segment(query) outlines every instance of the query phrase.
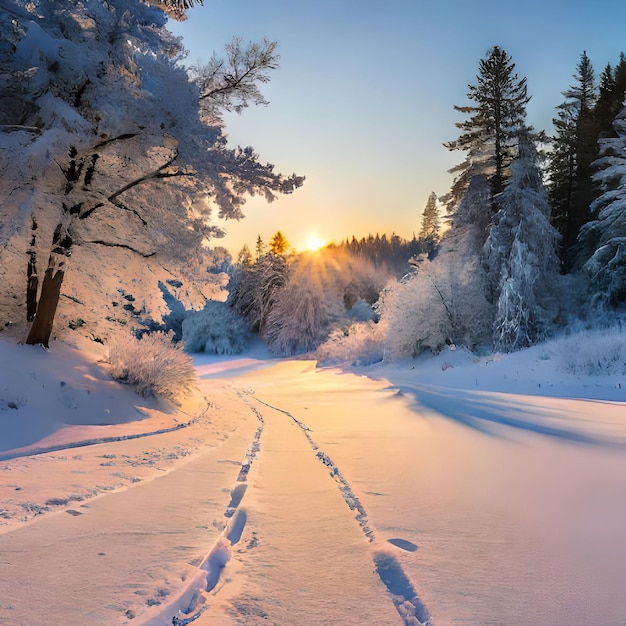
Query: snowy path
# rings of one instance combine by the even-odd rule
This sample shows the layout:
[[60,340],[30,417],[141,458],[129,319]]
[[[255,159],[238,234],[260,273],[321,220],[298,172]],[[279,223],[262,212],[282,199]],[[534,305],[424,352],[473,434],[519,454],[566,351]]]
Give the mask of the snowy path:
[[[0,623],[8,625],[48,626],[52,624],[88,625],[127,623],[147,607],[160,607],[177,600],[176,596],[189,586],[188,577],[195,576],[208,548],[216,542],[223,529],[223,512],[229,498],[228,493],[238,474],[241,460],[253,437],[256,421],[251,414],[247,420],[244,413],[238,427],[220,446],[210,448],[160,475],[114,492],[107,492],[97,498],[61,507],[57,512],[35,518],[27,524],[0,535]],[[122,452],[133,442],[119,442],[115,450]],[[80,464],[73,463],[78,473]]]
[[[626,421],[624,404],[473,391],[424,385],[405,376],[393,388],[387,382],[315,368],[311,362],[233,363],[230,370],[220,364],[199,369],[211,408],[206,418],[172,432],[0,461],[0,478],[7,524],[0,528],[0,623],[15,626],[127,624],[166,626],[176,615],[179,624],[214,625],[416,624],[430,620],[434,625],[623,624],[626,613],[626,540],[626,451],[623,443]],[[20,506],[29,513],[22,524],[16,516]]]
[[323,458],[308,436],[307,425],[278,407],[272,407],[249,393],[247,402],[259,408],[265,422],[260,453],[250,473],[249,485],[241,506],[247,520],[241,548],[236,548],[226,576],[232,576],[232,589],[228,584],[218,593],[212,606],[197,623],[202,624],[221,623],[227,613],[238,624],[299,624],[306,625],[389,624],[418,623],[401,619],[383,582],[376,572],[373,560],[376,556],[367,533],[367,523],[353,505],[355,497],[346,493],[346,483],[338,479],[338,468],[328,466],[328,457]]
[[[459,419],[461,402],[470,399],[471,393],[448,389],[433,413],[430,394],[419,404],[426,390],[398,394],[396,389],[358,377],[302,368],[297,377],[293,366],[274,367],[272,378],[254,373],[245,379],[265,401],[304,418],[316,443],[331,456],[363,504],[378,541],[417,547],[414,551],[390,548],[430,613],[434,624],[494,624],[521,625],[623,624],[626,611],[626,539],[626,451],[622,443],[626,414],[624,404],[500,394],[480,393],[464,404],[466,421]],[[580,436],[569,437],[571,428]]]

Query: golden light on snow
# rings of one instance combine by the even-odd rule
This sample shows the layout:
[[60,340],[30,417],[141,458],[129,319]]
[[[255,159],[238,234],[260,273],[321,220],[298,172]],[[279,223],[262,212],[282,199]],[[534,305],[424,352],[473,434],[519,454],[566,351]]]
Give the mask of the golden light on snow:
[[306,250],[311,251],[316,251],[326,245],[326,242],[322,239],[315,233],[311,233],[306,236],[305,241],[305,246]]

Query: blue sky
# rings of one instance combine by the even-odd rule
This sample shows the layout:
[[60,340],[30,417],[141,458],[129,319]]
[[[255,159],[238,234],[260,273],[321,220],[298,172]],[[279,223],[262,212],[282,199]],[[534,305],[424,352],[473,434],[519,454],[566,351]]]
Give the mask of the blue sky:
[[441,144],[458,136],[454,123],[463,119],[452,106],[466,104],[467,84],[474,83],[479,61],[493,44],[502,46],[511,54],[519,76],[527,76],[529,93],[528,123],[549,131],[554,111],[571,82],[582,51],[586,50],[598,75],[608,61],[614,64],[626,47],[626,2],[610,0],[533,0],[511,3],[493,0],[390,0],[386,2],[347,0],[290,1],[282,0],[205,0],[205,5],[192,9],[185,23],[169,22],[189,51],[188,62],[205,61],[235,35],[247,41],[268,38],[279,42],[280,66],[263,90],[270,106],[252,108],[226,118],[228,138],[233,145],[252,145],[263,159],[285,174],[294,172],[308,177],[303,188],[268,205],[262,198],[248,200],[245,220],[225,224],[229,235],[218,243],[235,252],[246,242],[251,247],[259,233],[266,242],[279,228],[296,248],[303,248],[305,237],[313,231],[327,241],[385,231],[409,238],[419,229],[422,210],[431,191],[441,195],[448,191],[452,179],[447,170],[462,160],[462,153],[451,153]]

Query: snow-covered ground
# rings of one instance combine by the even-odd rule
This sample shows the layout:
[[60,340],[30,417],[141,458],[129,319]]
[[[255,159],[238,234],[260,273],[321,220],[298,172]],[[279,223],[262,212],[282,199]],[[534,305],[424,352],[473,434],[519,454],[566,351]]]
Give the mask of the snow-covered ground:
[[626,377],[617,367],[611,375],[588,375],[594,369],[569,355],[575,344],[552,343],[514,354],[479,358],[463,350],[446,350],[438,356],[352,369],[317,369],[313,361],[273,359],[259,349],[237,358],[196,358],[202,393],[181,407],[144,399],[107,378],[98,344],[78,350],[54,343],[49,351],[0,342],[0,624],[171,624],[173,615],[200,624],[446,624],[622,624],[626,611],[623,586],[626,576]]

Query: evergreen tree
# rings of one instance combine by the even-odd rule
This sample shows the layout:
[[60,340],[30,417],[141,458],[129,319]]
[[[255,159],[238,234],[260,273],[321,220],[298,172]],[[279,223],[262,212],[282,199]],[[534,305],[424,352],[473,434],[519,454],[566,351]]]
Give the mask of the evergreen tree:
[[594,190],[591,165],[597,157],[597,145],[598,127],[594,110],[597,98],[597,91],[594,72],[589,57],[583,51],[574,76],[576,82],[567,90],[563,92],[565,100],[558,108],[558,117],[553,120],[556,132],[553,142],[552,160],[549,167],[550,181],[550,200],[554,208],[553,223],[563,238],[562,259],[568,267],[571,263],[571,248],[575,244],[580,228],[590,217],[589,206],[593,199]]
[[242,267],[246,267],[252,265],[252,254],[247,244],[244,244],[238,254],[237,259],[237,264]]
[[270,241],[269,248],[270,254],[277,255],[285,255],[289,248],[289,243],[279,229],[274,235]]
[[614,103],[614,96],[616,89],[615,73],[610,63],[608,63],[600,76],[598,100],[594,109],[594,113],[598,126],[600,135],[610,136],[612,133],[612,124],[616,114]]
[[497,45],[488,51],[486,58],[480,61],[476,85],[469,85],[468,98],[475,105],[465,106],[454,106],[457,111],[470,115],[469,119],[456,125],[462,132],[458,139],[444,144],[449,150],[464,150],[467,154],[465,161],[450,171],[458,173],[451,191],[445,199],[450,210],[461,199],[473,175],[487,174],[490,182],[492,197],[502,191],[509,173],[508,168],[515,154],[516,136],[526,117],[526,105],[530,99],[527,94],[526,78],[519,78],[514,72],[515,66],[509,54]]
[[257,261],[259,260],[261,256],[265,253],[265,249],[266,247],[260,235],[258,235],[255,245],[255,257]]
[[483,249],[483,261],[488,280],[488,297],[495,306],[494,333],[494,345],[498,350],[511,351],[526,347],[543,338],[555,317],[556,289],[559,262],[557,254],[558,233],[550,224],[550,208],[539,165],[536,148],[527,134],[520,136],[518,156],[511,165],[512,176],[505,190],[497,199],[499,209],[494,218],[490,233]]
[[598,127],[600,137],[617,137],[613,125],[614,120],[623,107],[626,94],[626,57],[622,51],[618,64],[613,68],[608,64],[600,77],[600,84],[599,97],[594,112]]
[[432,192],[429,197],[423,212],[421,228],[419,236],[419,240],[424,251],[430,255],[433,251],[439,241],[441,224],[437,202],[436,192]]
[[192,8],[196,4],[202,5],[204,0],[177,0],[149,0],[151,4],[159,7],[172,18],[178,21],[185,21],[187,18],[186,13],[187,9]]
[[590,208],[597,214],[597,218],[584,225],[580,233],[580,250],[585,270],[591,278],[591,283],[596,291],[595,298],[599,304],[613,306],[626,302],[626,107],[614,121],[614,132],[616,136],[600,139],[600,157],[594,164],[597,170],[594,179],[600,184],[601,194]]

